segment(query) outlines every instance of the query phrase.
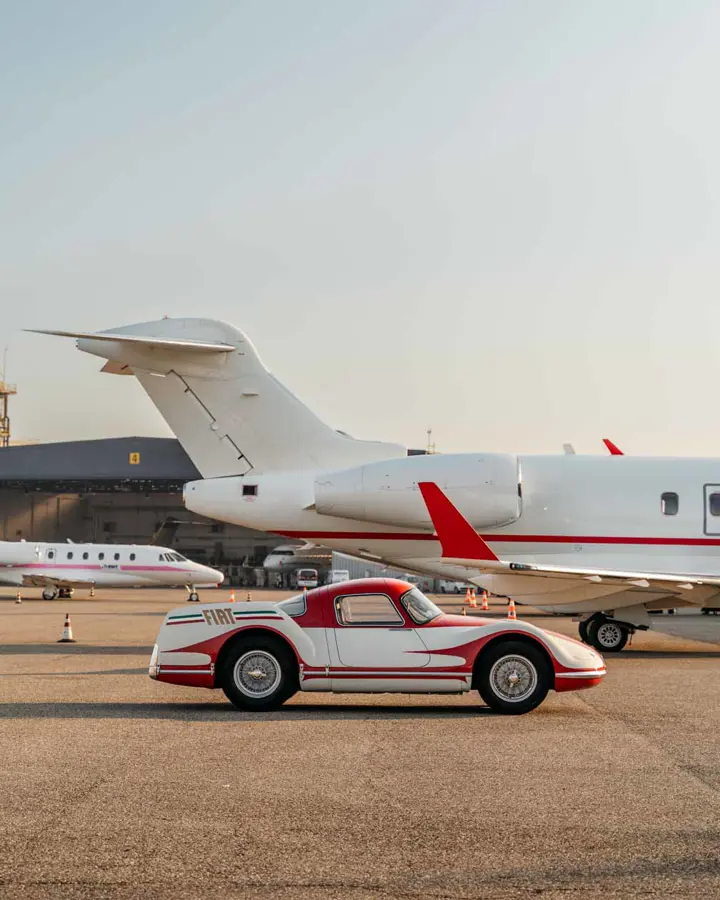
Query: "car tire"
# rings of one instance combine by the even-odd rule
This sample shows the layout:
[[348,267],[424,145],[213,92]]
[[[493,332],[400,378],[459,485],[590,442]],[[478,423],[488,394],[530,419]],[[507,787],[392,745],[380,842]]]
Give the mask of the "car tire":
[[554,676],[544,652],[538,647],[524,641],[507,640],[493,645],[480,654],[477,672],[477,688],[484,703],[496,712],[513,715],[528,713],[541,704],[553,684]]
[[223,660],[219,674],[219,683],[228,699],[239,709],[259,712],[277,709],[299,689],[297,663],[290,649],[281,641],[275,638],[256,634],[236,639]]
[[630,633],[629,629],[611,620],[601,618],[589,621],[588,634],[589,642],[592,647],[602,653],[619,652],[623,650],[627,643]]

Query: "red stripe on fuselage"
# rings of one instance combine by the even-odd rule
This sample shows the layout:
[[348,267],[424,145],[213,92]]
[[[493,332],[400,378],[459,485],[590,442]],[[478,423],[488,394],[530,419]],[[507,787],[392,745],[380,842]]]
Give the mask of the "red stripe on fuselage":
[[[548,543],[628,545],[665,546],[720,546],[720,538],[684,538],[640,536],[636,537],[626,536],[549,535],[503,534],[492,533],[479,535],[488,543]],[[427,541],[440,542],[436,535],[425,533],[343,532],[324,531],[320,532],[281,531],[273,529],[273,532],[290,538],[305,539],[384,541]]]

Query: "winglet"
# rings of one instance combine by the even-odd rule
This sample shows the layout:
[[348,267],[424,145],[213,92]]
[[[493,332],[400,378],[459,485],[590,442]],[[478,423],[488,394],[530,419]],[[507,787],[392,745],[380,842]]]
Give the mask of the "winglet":
[[623,451],[622,451],[610,440],[606,438],[602,438],[603,442],[611,455],[618,456],[624,455]]
[[491,549],[443,492],[434,482],[420,482],[418,485],[442,548],[442,557],[461,559],[475,559],[491,561],[499,561]]

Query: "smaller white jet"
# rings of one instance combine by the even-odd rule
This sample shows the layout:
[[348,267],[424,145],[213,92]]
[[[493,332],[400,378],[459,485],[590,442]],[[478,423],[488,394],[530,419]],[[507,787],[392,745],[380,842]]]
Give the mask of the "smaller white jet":
[[222,572],[189,560],[173,550],[157,546],[71,543],[57,544],[20,541],[16,542],[0,542],[0,582],[20,588],[29,586],[42,587],[43,600],[72,597],[73,588],[116,587],[187,586],[190,601],[199,601],[197,587],[218,586],[225,579]]

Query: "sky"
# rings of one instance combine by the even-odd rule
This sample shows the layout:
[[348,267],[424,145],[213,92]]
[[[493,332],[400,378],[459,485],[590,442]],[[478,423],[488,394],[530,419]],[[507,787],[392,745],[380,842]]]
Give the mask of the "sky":
[[114,4],[85,0],[0,0],[0,351],[7,346],[7,380],[19,384],[11,410],[14,439],[46,441],[171,433],[134,379],[100,374],[101,360],[78,352],[70,341],[23,333],[24,328],[102,329],[170,316],[205,316],[233,322],[250,336],[270,370],[329,424],[357,436],[424,446],[428,426],[440,451],[558,452],[567,440],[580,452],[602,452],[601,437],[610,437],[630,454],[720,455],[720,426],[713,413],[720,361],[714,350],[720,329],[720,119],[718,112],[720,6],[710,0],[374,0],[270,0],[127,0]]

